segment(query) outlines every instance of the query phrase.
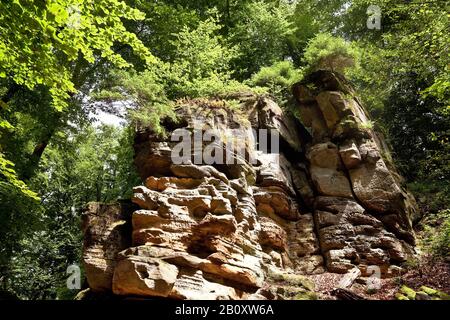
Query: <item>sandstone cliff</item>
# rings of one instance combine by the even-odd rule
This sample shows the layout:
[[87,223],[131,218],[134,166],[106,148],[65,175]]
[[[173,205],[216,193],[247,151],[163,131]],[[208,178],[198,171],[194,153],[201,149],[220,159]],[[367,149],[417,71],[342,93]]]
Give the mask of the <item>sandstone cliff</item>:
[[[269,98],[248,94],[240,94],[217,100],[200,99],[180,102],[178,108],[179,122],[165,124],[169,135],[163,138],[155,135],[149,130],[141,130],[136,134],[135,163],[144,185],[135,187],[132,201],[136,207],[124,204],[108,205],[90,204],[84,214],[85,241],[83,258],[88,282],[92,291],[107,291],[123,296],[166,297],[180,299],[240,299],[313,298],[313,284],[301,275],[328,272],[345,273],[356,267],[364,274],[370,273],[369,267],[378,267],[383,277],[393,275],[413,251],[414,239],[411,222],[418,215],[414,199],[402,186],[401,179],[391,162],[390,153],[383,138],[373,130],[367,113],[344,78],[331,72],[319,71],[293,87],[297,117],[285,112]],[[189,163],[175,164],[171,155],[178,142],[171,141],[170,134],[180,129],[222,132],[233,129],[240,134],[235,136],[222,135],[223,140],[243,140],[243,152],[233,154],[224,164],[195,162],[196,157],[206,145],[194,145]],[[269,142],[265,151],[254,150],[250,142],[256,142],[252,130],[267,129],[279,139],[279,151]]]

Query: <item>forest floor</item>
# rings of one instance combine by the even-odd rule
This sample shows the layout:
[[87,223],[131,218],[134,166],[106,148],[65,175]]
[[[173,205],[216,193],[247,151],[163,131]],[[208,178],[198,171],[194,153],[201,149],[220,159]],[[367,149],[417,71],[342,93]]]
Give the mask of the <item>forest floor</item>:
[[[395,295],[403,284],[417,291],[422,286],[426,286],[450,294],[450,263],[427,256],[419,258],[417,264],[406,268],[404,273],[400,276],[391,278],[381,279],[380,289],[370,293],[367,292],[365,284],[358,283],[358,278],[349,290],[369,300],[391,300],[395,299]],[[343,275],[339,274],[326,272],[321,274],[308,276],[315,284],[315,289],[320,299],[333,300],[337,299],[332,294],[333,289],[337,288],[340,281]]]
[[[395,277],[382,279],[380,281],[380,289],[369,293],[366,289],[368,286],[358,279],[355,282],[350,288],[351,291],[369,300],[391,300],[395,299],[395,295],[404,284],[415,291],[419,291],[421,286],[425,286],[450,294],[450,259],[433,255],[429,251],[424,244],[429,236],[425,231],[424,224],[431,224],[429,220],[420,224],[416,230],[417,244],[417,255],[413,260],[409,260],[403,265],[404,271],[401,275]],[[336,299],[331,292],[338,287],[343,275],[339,274],[326,272],[321,274],[308,276],[315,284],[316,291],[320,299]]]

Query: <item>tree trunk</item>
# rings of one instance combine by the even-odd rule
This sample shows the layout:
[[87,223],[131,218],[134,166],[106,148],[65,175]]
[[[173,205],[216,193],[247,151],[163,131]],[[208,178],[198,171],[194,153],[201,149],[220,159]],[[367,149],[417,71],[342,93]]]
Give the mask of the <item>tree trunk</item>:
[[39,164],[41,158],[53,135],[60,126],[56,123],[55,126],[48,131],[41,139],[41,142],[37,143],[32,153],[28,155],[27,168],[23,172],[20,177],[22,181],[27,181],[32,178],[36,169]]

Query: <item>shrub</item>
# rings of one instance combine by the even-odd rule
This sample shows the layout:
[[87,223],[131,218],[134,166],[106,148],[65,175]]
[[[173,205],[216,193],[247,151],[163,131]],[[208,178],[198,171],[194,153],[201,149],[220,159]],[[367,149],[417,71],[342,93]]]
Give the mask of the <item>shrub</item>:
[[350,44],[343,39],[344,38],[335,37],[328,33],[321,33],[309,41],[304,53],[303,61],[308,67],[309,71],[315,71],[321,69],[329,70],[344,73],[345,69],[356,65],[357,57],[357,50]]
[[284,1],[278,1],[277,4],[266,1],[250,1],[245,5],[245,9],[236,13],[236,22],[231,31],[231,42],[238,46],[240,54],[234,61],[234,68],[240,79],[246,79],[263,67],[282,59],[290,53],[287,43],[289,38],[295,33],[296,29],[292,21],[294,11],[292,5]]
[[275,63],[271,66],[261,68],[259,72],[253,75],[249,82],[250,85],[264,88],[277,99],[280,104],[284,104],[290,95],[290,88],[295,82],[300,80],[302,76],[301,70],[295,68],[291,61],[281,61]]
[[176,35],[176,39],[171,42],[177,53],[172,63],[166,65],[165,71],[163,76],[166,88],[167,95],[172,99],[188,97],[193,98],[210,96],[225,93],[229,91],[239,90],[240,83],[231,79],[230,64],[231,60],[237,57],[237,48],[227,45],[219,34],[220,26],[215,18],[210,18],[205,21],[200,22],[197,28],[192,29],[185,26],[180,33]]

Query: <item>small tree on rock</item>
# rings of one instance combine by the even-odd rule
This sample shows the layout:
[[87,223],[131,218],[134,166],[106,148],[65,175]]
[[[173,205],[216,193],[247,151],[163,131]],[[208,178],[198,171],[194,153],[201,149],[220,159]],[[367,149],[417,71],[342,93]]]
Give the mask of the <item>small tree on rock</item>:
[[321,69],[335,71],[342,73],[348,68],[356,65],[357,50],[354,47],[343,39],[338,37],[335,37],[328,33],[321,33],[309,41],[308,45],[305,50],[303,62],[307,64],[309,71],[315,71]]

